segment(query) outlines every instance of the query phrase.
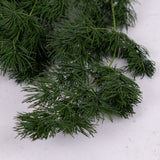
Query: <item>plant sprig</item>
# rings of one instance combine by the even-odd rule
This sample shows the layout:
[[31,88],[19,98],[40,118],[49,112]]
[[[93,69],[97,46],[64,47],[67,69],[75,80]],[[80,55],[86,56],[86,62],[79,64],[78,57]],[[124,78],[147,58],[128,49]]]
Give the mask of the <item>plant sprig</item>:
[[[15,129],[22,138],[28,137],[33,140],[40,139],[46,139],[50,137],[55,137],[57,133],[69,134],[73,136],[76,134],[81,133],[86,136],[93,135],[97,132],[95,128],[99,120],[104,120],[106,116],[113,122],[113,115],[125,118],[129,118],[134,112],[134,106],[141,102],[142,98],[142,94],[139,87],[132,78],[129,78],[123,74],[127,71],[132,73],[133,78],[146,76],[152,77],[155,70],[154,62],[148,59],[149,54],[146,49],[132,40],[125,34],[120,31],[125,28],[135,25],[136,16],[131,1],[127,0],[67,0],[20,0],[11,1],[3,0],[0,3],[1,9],[0,22],[1,36],[1,50],[0,55],[1,69],[5,74],[9,69],[11,76],[19,82],[26,80],[32,81],[29,86],[24,88],[24,91],[28,93],[24,102],[31,104],[28,106],[34,110],[29,113],[19,113],[16,118],[17,122]],[[128,64],[121,69],[114,67],[113,63],[116,57],[125,59]],[[108,66],[104,65],[104,60],[107,60]]]

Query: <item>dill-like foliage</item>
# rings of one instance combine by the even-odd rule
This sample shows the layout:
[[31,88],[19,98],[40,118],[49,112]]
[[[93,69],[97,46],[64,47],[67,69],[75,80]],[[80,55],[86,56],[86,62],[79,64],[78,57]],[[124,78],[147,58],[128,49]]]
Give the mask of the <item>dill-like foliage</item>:
[[[149,55],[148,51],[143,47],[131,39],[125,34],[120,31],[124,28],[127,28],[135,25],[136,15],[130,0],[34,0],[1,0],[0,5],[0,39],[0,59],[1,71],[4,73],[9,72],[11,78],[15,78],[17,82],[28,82],[29,86],[24,88],[24,91],[28,93],[24,102],[29,103],[33,111],[29,113],[19,113],[17,116],[17,124],[15,129],[22,138],[29,137],[33,140],[40,139],[46,139],[49,137],[53,137],[59,132],[72,135],[81,133],[87,136],[96,134],[95,127],[98,121],[107,117],[112,121],[113,115],[125,118],[127,118],[134,113],[134,106],[141,102],[142,97],[140,89],[133,79],[123,75],[126,71],[131,72],[133,77],[142,76],[152,77],[155,70],[154,62],[148,59]],[[120,69],[112,66],[113,62],[116,57],[126,59],[127,65]],[[103,64],[104,59],[108,61],[108,66]]]
[[134,113],[133,106],[141,101],[141,93],[137,84],[133,81],[127,77],[122,74],[119,70],[100,65],[96,65],[92,68],[85,68],[77,61],[71,64],[66,64],[60,65],[51,70],[47,78],[39,78],[35,83],[28,87],[23,89],[29,93],[24,101],[27,103],[31,103],[30,107],[35,109],[30,113],[21,113],[17,116],[17,120],[18,120],[16,129],[21,137],[23,138],[27,136],[34,140],[39,138],[41,139],[50,137],[54,137],[60,130],[64,134],[68,134],[72,135],[76,134],[80,132],[87,136],[89,134],[93,135],[95,131],[95,125],[98,120],[102,119],[106,116],[112,121],[112,115],[114,115],[126,118]]
[[29,81],[33,79],[37,75],[45,69],[46,65],[48,65],[49,58],[48,52],[46,48],[47,41],[46,35],[49,31],[53,29],[53,23],[59,19],[64,16],[66,4],[67,3],[63,0],[11,0],[2,0],[0,3],[0,31],[1,29],[0,38],[1,38],[0,43],[0,56],[1,70],[4,74],[9,71],[11,78],[15,78],[17,82]]

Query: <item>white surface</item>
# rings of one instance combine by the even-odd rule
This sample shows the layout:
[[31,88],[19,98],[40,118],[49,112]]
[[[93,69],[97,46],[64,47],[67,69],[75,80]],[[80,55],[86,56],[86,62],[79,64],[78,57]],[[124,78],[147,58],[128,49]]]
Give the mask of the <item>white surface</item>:
[[142,80],[138,79],[137,81],[143,92],[143,102],[136,107],[135,108],[136,114],[128,120],[124,119],[115,118],[113,124],[107,120],[97,128],[98,133],[96,134],[94,138],[87,138],[81,135],[77,135],[74,139],[69,136],[58,135],[53,139],[47,139],[49,140],[31,142],[29,139],[21,140],[19,138],[15,139],[16,134],[11,127],[15,126],[15,121],[13,118],[17,112],[26,111],[27,105],[20,102],[24,99],[24,94],[21,90],[21,87],[16,85],[13,80],[10,80],[6,77],[0,77],[0,160],[73,160],[160,160],[160,96],[159,92],[160,88],[160,0],[139,0],[140,4],[136,4],[135,7],[137,13],[138,19],[136,27],[130,29],[128,33],[136,42],[145,46],[150,52],[151,59],[153,59],[156,63],[156,67],[157,71],[152,79],[146,78]]

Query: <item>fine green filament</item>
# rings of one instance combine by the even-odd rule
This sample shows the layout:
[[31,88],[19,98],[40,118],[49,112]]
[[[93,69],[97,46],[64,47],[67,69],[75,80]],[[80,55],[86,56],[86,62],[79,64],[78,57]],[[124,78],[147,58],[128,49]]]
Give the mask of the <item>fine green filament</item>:
[[116,23],[115,13],[114,9],[113,0],[111,0],[111,5],[112,11],[113,21],[114,31],[116,32],[117,29],[115,28],[117,28]]
[[33,6],[31,12],[30,10],[29,16],[31,16],[34,10],[34,8],[35,8],[38,1],[39,0],[35,0],[35,2]]
[[113,63],[115,59],[117,50],[117,43],[114,50],[114,52],[113,57],[109,65],[110,68]]
[[[113,22],[114,30],[116,33],[117,30],[116,21],[114,8],[113,4],[113,0],[111,0],[111,6],[112,10]],[[117,50],[117,43],[115,46],[113,57],[109,65],[110,68],[113,63],[115,59]]]

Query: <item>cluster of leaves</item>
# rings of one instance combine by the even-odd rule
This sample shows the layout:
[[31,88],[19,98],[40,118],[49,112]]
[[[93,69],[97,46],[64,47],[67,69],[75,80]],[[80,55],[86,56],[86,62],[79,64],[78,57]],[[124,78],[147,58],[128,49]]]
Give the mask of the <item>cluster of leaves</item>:
[[66,3],[62,0],[19,0],[0,0],[0,31],[1,29],[0,36],[1,40],[0,41],[0,57],[1,71],[4,73],[9,72],[11,77],[16,79],[18,83],[26,80],[30,80],[44,70],[46,65],[48,65],[49,59],[50,58],[47,51],[46,44],[47,39],[46,35],[52,27],[53,23],[63,16],[65,11]]
[[124,33],[110,30],[98,28],[90,21],[88,19],[84,22],[84,18],[79,25],[75,22],[66,22],[58,23],[53,33],[50,37],[48,46],[53,49],[50,50],[53,60],[63,60],[64,57],[72,59],[75,59],[79,57],[83,58],[84,60],[83,62],[91,63],[95,61],[101,62],[105,57],[106,59],[114,55],[115,46],[117,46],[117,52],[116,57],[125,59],[129,63],[126,67],[127,70],[132,73],[134,77],[138,76],[142,76],[148,75],[146,76],[152,77],[154,73],[154,63],[148,59],[148,51],[143,47],[139,45],[132,40]]
[[[112,13],[111,0],[74,0],[74,4],[76,7],[77,8],[82,11],[84,15],[88,15],[86,16],[91,19],[94,24],[98,27],[105,27],[112,28],[113,26],[113,17]],[[116,22],[118,27],[122,29],[124,26],[127,30],[128,28],[129,27],[135,25],[136,15],[132,5],[135,0],[132,0],[132,4],[130,0],[114,0],[113,3],[115,14]]]
[[21,137],[24,138],[28,136],[33,140],[46,138],[50,137],[54,137],[58,132],[63,132],[63,134],[69,134],[73,136],[76,133],[80,132],[87,136],[92,135],[96,132],[95,127],[96,120],[104,119],[105,115],[112,121],[112,115],[114,115],[126,118],[130,115],[134,113],[133,106],[141,101],[141,93],[137,84],[133,81],[122,74],[122,71],[118,70],[115,68],[110,68],[102,65],[96,64],[94,66],[90,66],[86,68],[81,64],[79,59],[71,64],[61,64],[51,69],[47,76],[49,78],[40,78],[31,86],[24,88],[24,91],[30,92],[24,102],[29,103],[33,103],[29,106],[35,110],[30,113],[20,113],[17,118],[18,118],[17,128],[16,129]]
[[[133,107],[141,102],[141,92],[138,86],[132,78],[128,78],[123,73],[127,71],[132,73],[133,78],[140,76],[145,76],[152,77],[155,70],[154,63],[148,59],[148,51],[129,38],[126,34],[122,33],[121,29],[135,25],[136,15],[134,11],[130,0],[57,0],[2,0],[0,3],[0,19],[1,39],[0,44],[1,48],[0,55],[1,70],[5,73],[9,71],[12,77],[19,81],[32,80],[32,76],[38,76],[34,80],[28,87],[24,88],[24,91],[29,93],[24,101],[25,103],[29,103],[33,111],[29,113],[19,113],[17,117],[17,125],[15,129],[22,138],[29,137],[33,140],[53,137],[58,133],[69,134],[73,136],[79,132],[87,136],[96,134],[95,128],[97,121],[102,120],[107,116],[112,122],[112,114],[120,117],[127,118],[134,113]],[[128,64],[121,69],[112,66],[115,57],[125,59]],[[108,61],[108,66],[104,65],[104,60]],[[43,73],[44,68],[47,68]]]

